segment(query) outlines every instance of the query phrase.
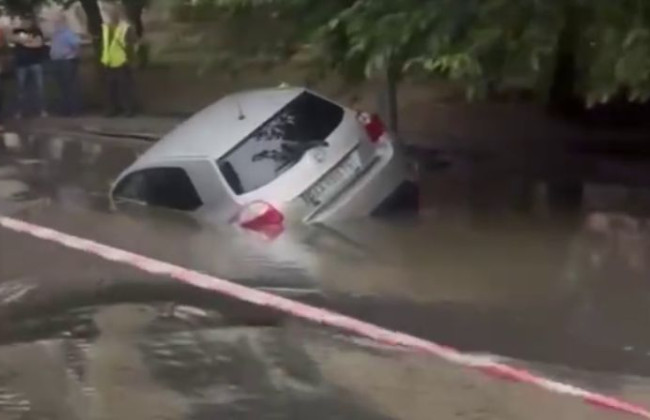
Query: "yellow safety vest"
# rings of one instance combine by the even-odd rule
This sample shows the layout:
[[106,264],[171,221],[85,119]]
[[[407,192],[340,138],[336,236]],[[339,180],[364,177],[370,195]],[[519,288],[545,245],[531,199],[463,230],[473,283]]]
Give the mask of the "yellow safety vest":
[[117,68],[127,63],[126,38],[129,27],[129,23],[121,23],[114,29],[112,39],[109,39],[111,32],[109,25],[104,24],[102,27],[102,38],[103,44],[101,61],[104,66],[111,68]]

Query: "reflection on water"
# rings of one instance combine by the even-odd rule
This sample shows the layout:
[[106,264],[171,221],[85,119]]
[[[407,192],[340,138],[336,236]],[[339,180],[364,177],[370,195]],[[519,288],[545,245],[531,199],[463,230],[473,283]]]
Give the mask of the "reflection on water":
[[[339,418],[384,419],[370,408],[354,402],[323,380],[317,366],[300,347],[306,336],[298,329],[278,326],[256,327],[234,319],[224,305],[196,306],[200,299],[181,287],[173,305],[163,301],[139,304],[96,305],[98,300],[89,294],[77,304],[85,303],[85,308],[62,310],[45,322],[49,328],[21,344],[6,345],[0,348],[0,376],[5,387],[0,390],[0,418],[19,410],[28,418],[97,419],[204,419],[219,417],[239,419],[258,418]],[[34,304],[33,298],[25,298],[23,304]],[[154,285],[154,294],[162,292]]]
[[[213,226],[184,215],[139,207],[109,209],[106,194],[110,181],[144,149],[143,143],[32,137],[12,140],[0,157],[0,211],[35,222],[312,303],[331,307],[376,323],[463,348],[580,369],[650,375],[650,339],[644,329],[650,319],[650,294],[648,258],[650,189],[607,184],[522,175],[503,162],[459,156],[447,167],[424,174],[426,209],[420,217],[386,221],[368,220],[292,229],[273,241],[227,226]],[[341,376],[347,361],[320,356],[318,366],[329,366],[324,373],[303,359],[307,342],[296,345],[279,317],[232,305],[201,291],[206,300],[177,311],[175,305],[111,306],[106,303],[182,300],[183,294],[158,294],[161,279],[146,278],[148,283],[106,295],[116,285],[143,274],[120,271],[111,265],[21,236],[0,232],[0,298],[11,311],[2,313],[18,322],[0,327],[1,340],[28,342],[43,337],[51,366],[43,369],[65,370],[60,379],[68,401],[83,401],[68,418],[102,418],[109,406],[127,400],[134,411],[113,418],[210,418],[218,414],[230,418],[251,418],[252,413],[268,413],[268,417],[296,418],[319,407],[331,417],[398,418],[397,405],[367,383],[364,391],[355,378]],[[42,314],[101,304],[101,310],[74,314],[73,328],[68,315],[44,318]],[[125,384],[134,369],[143,372],[135,387],[144,395],[137,399]],[[368,403],[360,408],[336,390],[353,386],[360,387],[352,394]],[[16,389],[8,406],[19,407],[29,386]],[[364,352],[348,351],[350,360],[373,359]],[[9,358],[27,357],[8,345],[0,353],[14,349]],[[216,323],[198,328],[195,323],[207,317]],[[58,405],[56,410],[70,409],[52,399],[41,404]],[[34,286],[22,279],[51,279]],[[628,380],[615,385],[624,394]],[[40,310],[24,303],[35,302],[35,292]],[[91,392],[103,386],[102,398]],[[103,278],[99,285],[89,279]]]
[[[566,420],[578,418],[603,419],[620,418],[613,414],[589,408],[581,403],[571,403],[534,390],[482,377],[429,357],[371,348],[353,343],[349,339],[291,322],[268,328],[224,324],[215,308],[184,306],[171,311],[166,303],[89,306],[84,310],[67,311],[67,325],[48,332],[48,339],[0,347],[0,418],[25,419],[194,419],[233,418],[332,419],[343,418],[366,419],[430,419],[433,412],[441,419],[482,418],[492,420],[507,418],[546,419],[549,415]],[[648,382],[632,378],[590,376],[567,370],[544,367],[548,375],[611,390],[642,403],[647,401]],[[74,333],[90,322],[98,333],[88,338],[80,338]]]

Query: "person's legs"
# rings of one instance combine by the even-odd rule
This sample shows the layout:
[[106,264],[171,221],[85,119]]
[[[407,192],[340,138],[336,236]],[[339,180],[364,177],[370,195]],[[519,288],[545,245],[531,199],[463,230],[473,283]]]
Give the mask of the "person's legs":
[[78,79],[79,63],[78,59],[73,59],[69,60],[66,60],[67,66],[67,77],[70,112],[73,114],[77,114],[81,112],[81,86]]
[[76,81],[76,60],[52,60],[54,74],[57,82],[60,99],[61,112],[65,115],[70,115],[78,112],[79,110]]
[[120,99],[123,111],[125,112],[127,116],[132,116],[135,112],[135,96],[134,91],[135,85],[134,85],[132,69],[128,65],[119,68],[120,86]]
[[15,69],[16,73],[17,91],[17,102],[16,117],[20,118],[25,111],[27,104],[26,105],[28,92],[27,89],[28,74],[29,72],[27,67],[22,67],[22,66]]
[[5,102],[4,104],[5,97],[4,93],[5,89],[5,84],[4,80],[0,77],[0,131],[4,131],[4,127],[5,115],[4,113],[5,109]]
[[119,88],[120,90],[119,81],[119,74],[118,69],[111,68],[105,67],[105,76],[107,91],[107,112],[109,116],[117,115],[120,111]]
[[52,60],[51,65],[52,73],[57,86],[58,94],[58,106],[60,114],[67,115],[69,112],[66,85],[65,69],[64,60]]
[[36,64],[29,67],[34,81],[36,106],[38,111],[43,116],[47,116],[47,111],[45,94],[44,77],[44,69],[42,64]]

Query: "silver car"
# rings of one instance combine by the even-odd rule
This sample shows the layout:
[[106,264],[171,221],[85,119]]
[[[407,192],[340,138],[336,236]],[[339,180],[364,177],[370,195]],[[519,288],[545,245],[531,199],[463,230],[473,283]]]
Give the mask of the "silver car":
[[111,189],[111,200],[116,204],[126,201],[190,212],[201,218],[220,223],[236,223],[246,228],[255,229],[295,222],[316,223],[367,216],[391,211],[395,207],[413,207],[417,205],[418,189],[411,166],[377,117],[348,109],[305,88],[278,88],[242,92],[225,97],[184,122],[154,145],[118,177]]

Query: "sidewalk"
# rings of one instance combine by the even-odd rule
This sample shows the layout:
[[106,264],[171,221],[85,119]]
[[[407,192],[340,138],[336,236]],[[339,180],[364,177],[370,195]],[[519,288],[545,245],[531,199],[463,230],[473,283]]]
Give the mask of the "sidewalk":
[[55,118],[33,119],[21,121],[13,121],[7,124],[7,130],[23,132],[87,134],[155,141],[170,131],[184,119],[173,117],[144,116],[133,118],[109,118],[98,116],[85,116],[73,118]]

